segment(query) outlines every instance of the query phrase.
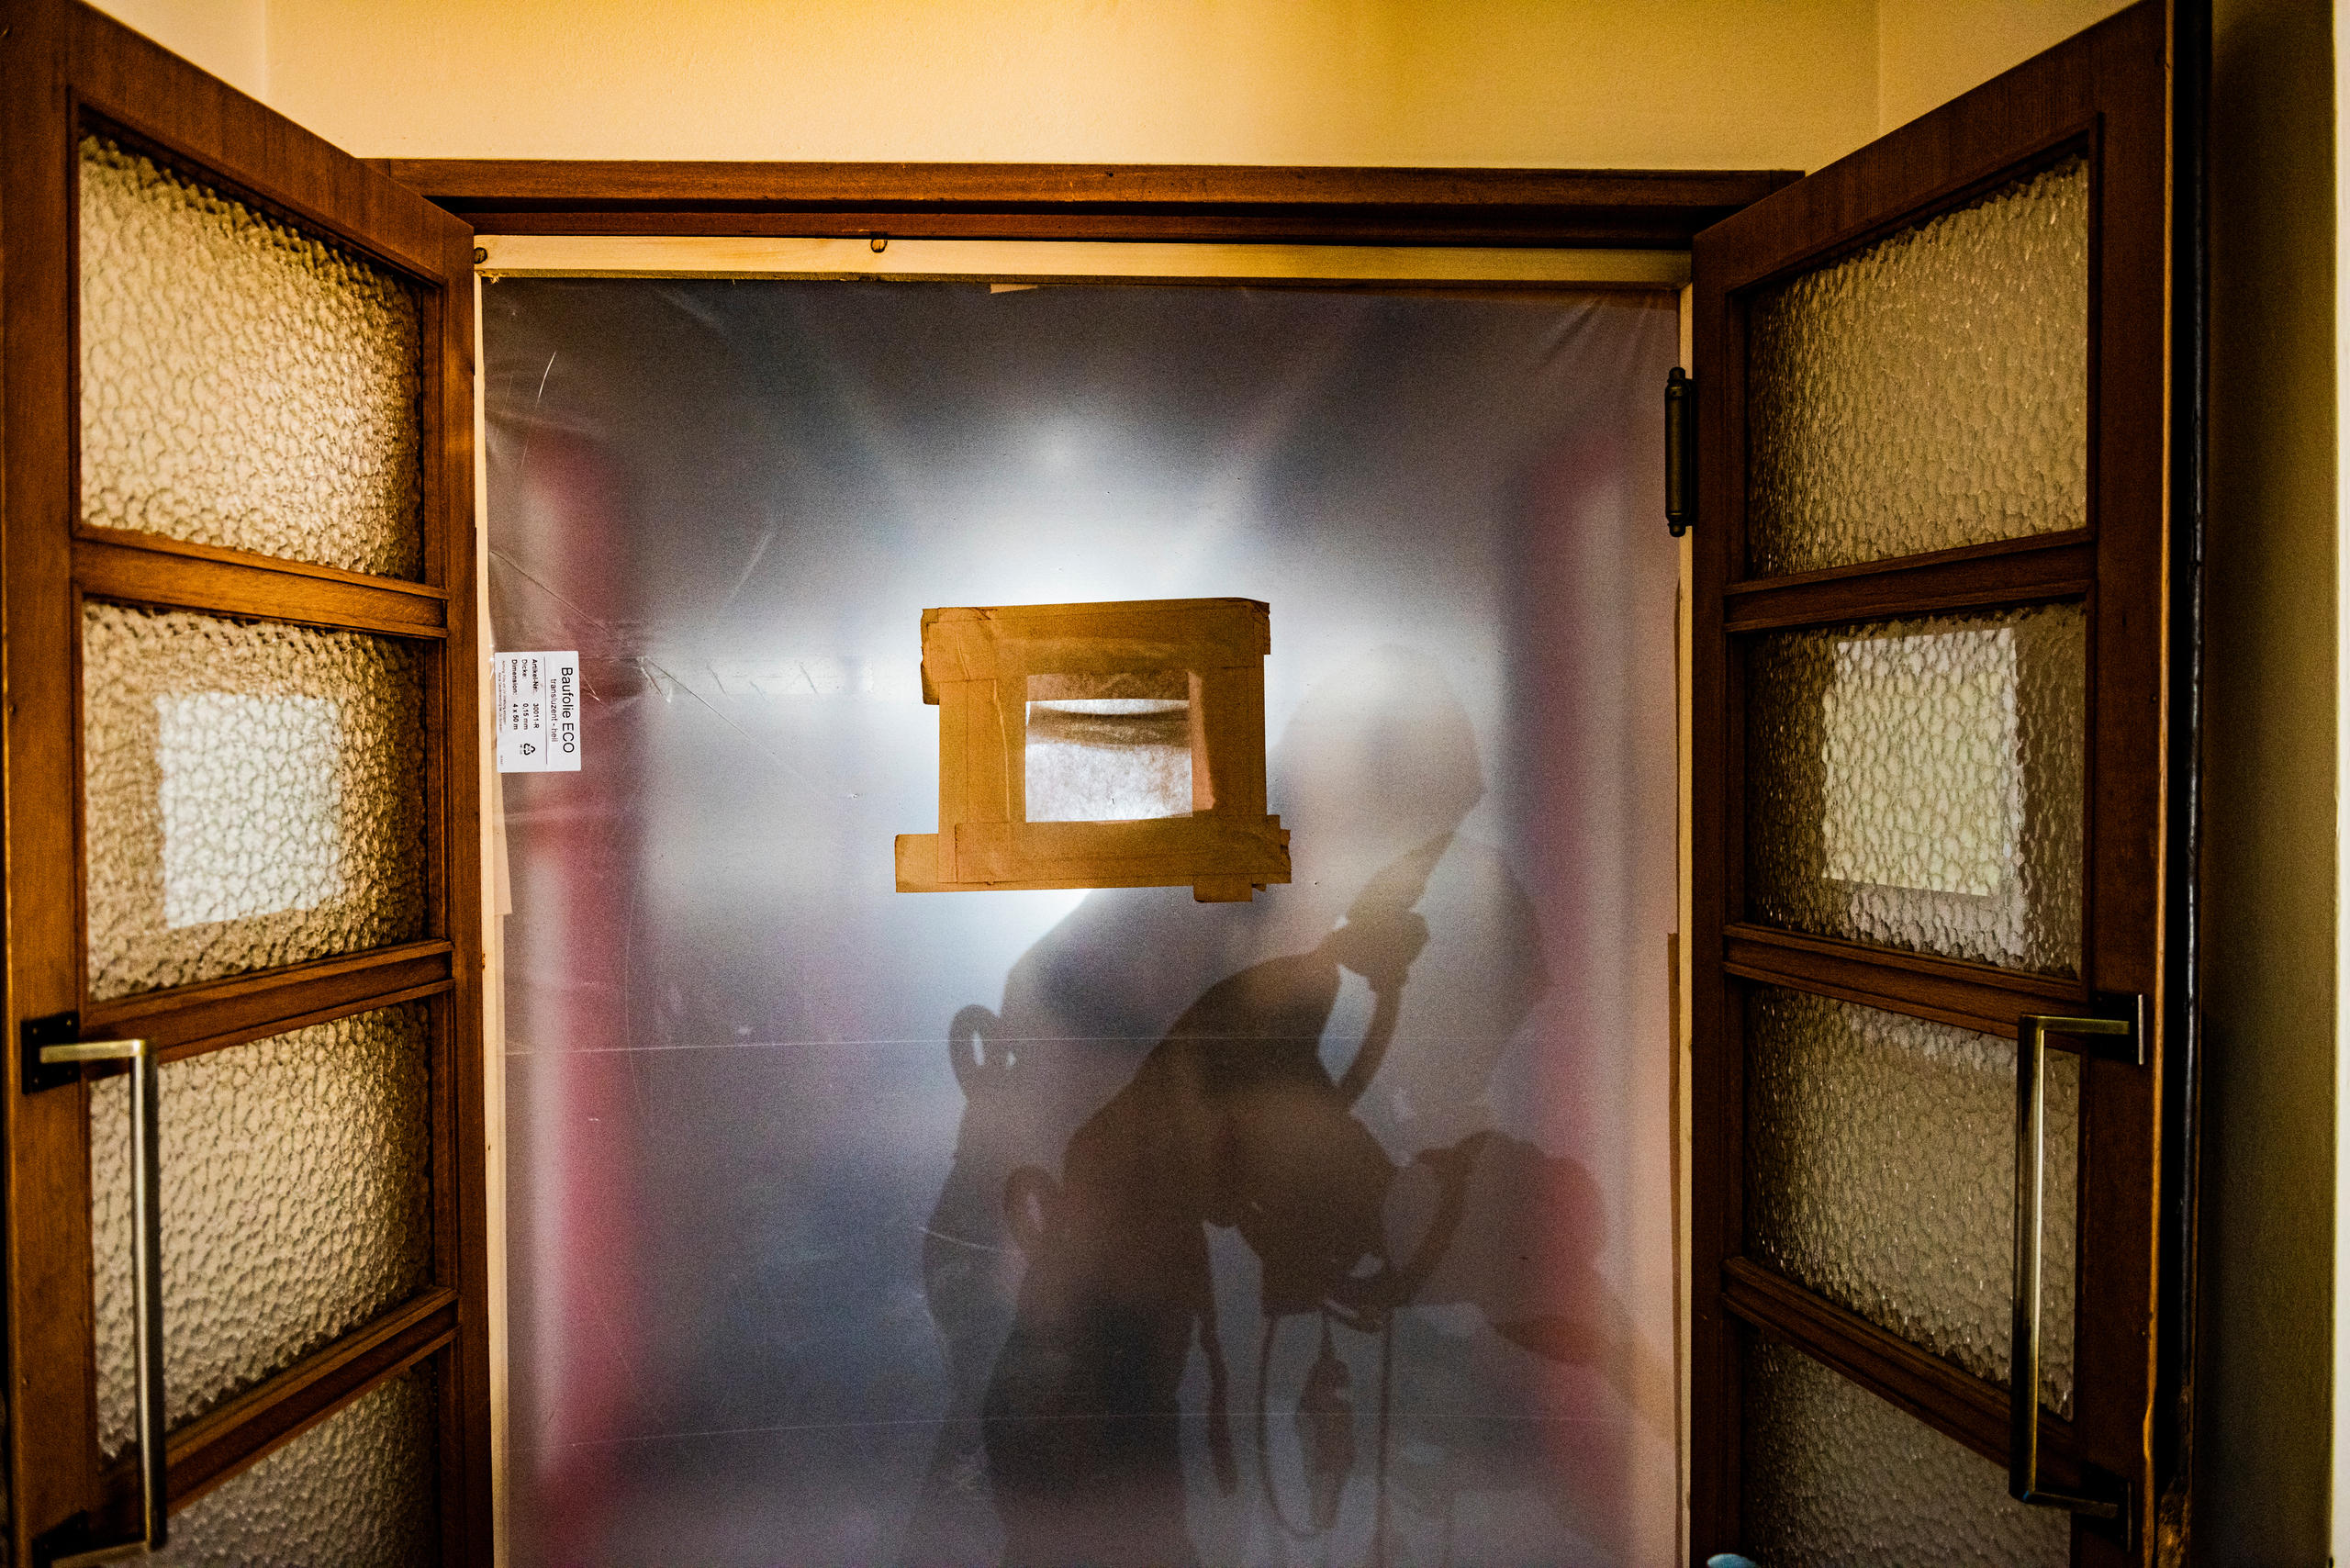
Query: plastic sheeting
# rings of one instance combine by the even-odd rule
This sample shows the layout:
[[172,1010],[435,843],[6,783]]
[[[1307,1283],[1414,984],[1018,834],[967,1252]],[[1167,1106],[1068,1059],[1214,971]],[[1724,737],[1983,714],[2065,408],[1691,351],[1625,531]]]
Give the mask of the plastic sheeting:
[[[1538,298],[1269,290],[512,279],[486,286],[493,620],[500,649],[580,649],[585,689],[582,771],[503,778],[513,904],[506,933],[514,1557],[522,1563],[1651,1563],[1671,1556],[1675,1516],[1667,936],[1673,914],[1673,554],[1662,525],[1657,392],[1675,343],[1671,297],[1597,293]],[[935,825],[937,714],[919,699],[919,614],[924,607],[1220,596],[1267,600],[1270,804],[1292,831],[1295,880],[1240,905],[1199,905],[1187,889],[910,895],[892,890],[892,835]]]

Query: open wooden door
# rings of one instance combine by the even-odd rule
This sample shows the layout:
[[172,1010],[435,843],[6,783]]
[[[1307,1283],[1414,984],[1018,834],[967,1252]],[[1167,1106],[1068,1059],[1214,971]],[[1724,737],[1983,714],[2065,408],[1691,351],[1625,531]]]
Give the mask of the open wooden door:
[[[2191,1207],[2193,720],[2199,253],[2197,25],[2148,0],[1697,236],[1693,305],[1700,465],[1694,610],[1694,1557],[1740,1550],[1769,1568],[1867,1562],[2143,1563],[2177,1539],[2186,1436],[2177,1416]],[[2039,1394],[2010,1417],[2015,1384]]]
[[9,0],[0,11],[0,319],[5,319],[6,999],[12,1047],[5,1088],[8,1561],[61,1563],[173,1541],[178,1562],[486,1562],[490,1551],[482,1148],[470,230],[408,191],[94,11],[63,0]]

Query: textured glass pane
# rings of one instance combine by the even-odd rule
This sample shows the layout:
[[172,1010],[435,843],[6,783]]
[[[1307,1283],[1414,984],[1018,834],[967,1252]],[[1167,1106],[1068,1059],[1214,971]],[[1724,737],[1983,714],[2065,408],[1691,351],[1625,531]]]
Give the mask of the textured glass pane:
[[[2014,1042],[1801,992],[1757,987],[1747,1006],[1746,1246],[1750,1254],[1822,1294],[1986,1380],[2007,1383],[2010,1340],[2016,1086]],[[2042,1399],[2061,1414],[2069,1412],[2073,1373],[2079,1057],[2054,1049],[2048,1054],[2042,1298]]]
[[1796,572],[2087,526],[2088,175],[2077,156],[1803,275],[1753,301],[1749,323],[1749,569],[1757,576]]
[[1193,810],[1188,678],[1181,670],[1151,676],[1084,677],[1031,675],[1025,708],[1025,815],[1032,822],[1143,820],[1187,815]]
[[2020,1504],[2009,1497],[2005,1470],[1784,1344],[1753,1334],[1747,1340],[1743,1462],[1743,1549],[1764,1568],[2059,1568],[2070,1562],[2070,1516],[2059,1510]]
[[2076,972],[2081,932],[2087,659],[2086,616],[2076,604],[1797,631],[1757,639],[1748,662],[1748,881],[1751,917],[1801,931],[2048,972]]
[[420,311],[410,291],[389,274],[108,142],[86,138],[80,151],[81,453],[84,521],[373,573],[415,578],[420,571]]
[[[423,1288],[431,1261],[428,1019],[422,1003],[408,1003],[170,1063],[160,1070],[167,1418],[177,1427]],[[91,1157],[101,1447],[112,1453],[132,1437],[134,1378],[127,1075],[102,1080],[92,1095]]]
[[431,1361],[391,1379],[171,1518],[169,1548],[148,1561],[178,1568],[418,1568],[439,1561],[435,1406]]
[[424,930],[426,895],[422,786],[422,690],[419,655],[397,639],[174,611],[148,611],[93,601],[84,607],[84,681],[90,989],[100,999],[418,938]]

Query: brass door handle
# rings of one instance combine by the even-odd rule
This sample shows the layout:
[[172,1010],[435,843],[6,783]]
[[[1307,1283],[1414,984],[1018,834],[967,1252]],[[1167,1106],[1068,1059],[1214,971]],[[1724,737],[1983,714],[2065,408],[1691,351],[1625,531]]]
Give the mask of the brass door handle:
[[2044,1485],[2039,1476],[2040,1363],[2045,1131],[2045,1068],[2047,1035],[2130,1039],[2134,1052],[2143,1050],[2143,999],[2131,998],[2130,1017],[2021,1014],[2017,1030],[2018,1106],[2014,1195],[2014,1258],[2010,1373],[2010,1495],[2020,1502],[2066,1509],[2101,1519],[2120,1520],[2127,1496],[2075,1495]]
[[162,1238],[160,1207],[159,1073],[156,1055],[147,1040],[131,1039],[44,1045],[38,1051],[43,1067],[63,1067],[88,1061],[128,1060],[130,1064],[131,1175],[134,1242],[133,1307],[136,1339],[136,1420],[141,1508],[140,1532],[133,1538],[51,1558],[49,1568],[89,1568],[137,1557],[163,1547],[167,1540],[168,1493],[162,1312]]

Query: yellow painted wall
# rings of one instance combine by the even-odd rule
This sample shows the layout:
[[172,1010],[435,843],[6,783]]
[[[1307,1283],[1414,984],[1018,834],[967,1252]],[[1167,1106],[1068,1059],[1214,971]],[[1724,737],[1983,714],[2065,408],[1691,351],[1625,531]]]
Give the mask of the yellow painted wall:
[[266,0],[105,0],[97,7],[252,96],[268,99]]
[[135,26],[163,10],[266,17],[268,101],[338,143],[365,155],[1621,166],[1815,167],[1874,133],[1877,29],[1874,0],[106,0]]
[[1890,130],[2123,8],[2129,0],[1875,0],[1878,30],[1877,130]]
[[1576,5],[1533,0],[1174,0],[1149,5],[1107,0],[819,0],[794,6],[741,0],[578,0],[560,6],[457,0],[104,0],[110,12],[348,148],[369,155],[1750,167],[1816,167],[2120,8],[2122,0],[1633,0]]

